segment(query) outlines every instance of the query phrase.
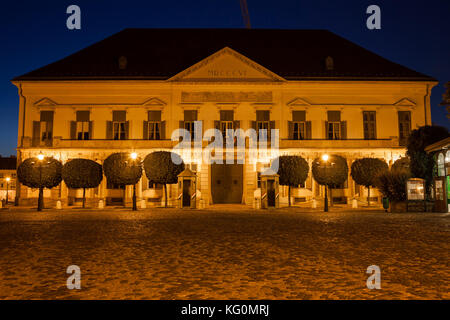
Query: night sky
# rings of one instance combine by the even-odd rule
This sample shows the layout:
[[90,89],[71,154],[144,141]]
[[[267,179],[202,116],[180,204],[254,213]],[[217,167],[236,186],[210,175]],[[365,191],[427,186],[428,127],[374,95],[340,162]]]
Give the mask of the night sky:
[[[178,0],[142,1],[84,0],[33,1],[2,1],[0,16],[0,106],[2,113],[0,120],[0,152],[4,157],[16,153],[19,98],[17,88],[9,81],[14,77],[60,59],[125,28],[132,27],[159,27],[240,28],[244,26],[241,14],[239,0],[198,0],[184,1]],[[448,25],[450,14],[450,0],[444,0],[288,0],[247,0],[252,28],[309,29],[327,29],[352,41],[390,60],[435,78],[441,82],[433,89],[431,99],[433,123],[450,127],[444,107],[440,106],[445,82],[450,81],[450,32]],[[66,8],[73,4],[80,6],[82,15],[81,30],[70,31],[66,27]],[[381,7],[381,30],[367,30],[366,25],[366,7],[375,3]]]

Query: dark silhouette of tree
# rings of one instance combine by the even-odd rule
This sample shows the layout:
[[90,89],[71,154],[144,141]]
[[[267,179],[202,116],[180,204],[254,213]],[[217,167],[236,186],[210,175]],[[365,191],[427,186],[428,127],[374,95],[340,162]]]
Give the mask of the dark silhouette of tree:
[[165,208],[168,204],[167,199],[167,184],[172,184],[177,183],[178,177],[177,177],[184,169],[184,164],[181,158],[178,154],[166,151],[157,151],[152,153],[148,154],[144,160],[144,165],[145,173],[150,182],[164,185],[165,199]]
[[44,157],[42,161],[37,158],[29,158],[25,160],[18,166],[17,175],[19,182],[26,186],[39,189],[38,206],[37,211],[42,211],[44,205],[43,200],[43,189],[46,188],[50,189],[60,184],[62,179],[61,177],[62,165],[60,161],[50,157]]
[[348,167],[346,159],[344,157],[337,155],[330,155],[328,161],[324,162],[321,158],[317,158],[313,161],[312,168],[312,173],[314,178],[316,182],[329,188],[330,188],[330,197],[332,203],[332,198],[331,189],[343,184],[347,180],[348,176]]
[[92,160],[86,159],[72,159],[64,164],[62,171],[62,178],[68,187],[74,189],[83,188],[83,201],[82,207],[85,208],[85,194],[86,188],[94,188],[98,186],[101,182],[103,178],[102,167],[101,165]]
[[309,166],[307,162],[304,158],[300,156],[293,155],[291,156],[281,156],[278,158],[279,162],[278,161],[279,169],[278,167],[279,181],[280,185],[288,186],[288,201],[290,207],[291,205],[291,187],[295,187],[305,182],[308,176]]
[[[133,210],[137,210],[136,199],[136,184],[140,179],[142,175],[142,165],[140,159],[132,159],[130,153],[113,153],[104,160],[103,167],[103,171],[108,180],[108,182],[122,186],[133,185]],[[125,199],[125,189],[124,194],[123,199]]]
[[448,129],[441,126],[423,126],[418,129],[412,130],[407,143],[407,155],[410,159],[410,169],[413,177],[425,179],[426,195],[428,199],[430,196],[431,188],[433,177],[434,159],[433,154],[429,154],[425,151],[425,147],[443,139],[449,137]]
[[362,158],[354,161],[351,166],[351,175],[354,181],[360,185],[365,186],[368,190],[368,195],[367,199],[368,203],[368,206],[370,206],[370,187],[375,187],[377,182],[377,176],[385,171],[389,170],[387,163],[383,160],[375,158]]

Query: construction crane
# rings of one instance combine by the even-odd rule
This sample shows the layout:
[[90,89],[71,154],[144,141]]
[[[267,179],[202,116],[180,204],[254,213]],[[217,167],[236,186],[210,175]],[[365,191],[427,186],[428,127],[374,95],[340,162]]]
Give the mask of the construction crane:
[[240,0],[240,2],[241,10],[245,26],[246,26],[246,28],[250,29],[251,27],[250,23],[250,19],[248,11],[247,2],[246,0]]

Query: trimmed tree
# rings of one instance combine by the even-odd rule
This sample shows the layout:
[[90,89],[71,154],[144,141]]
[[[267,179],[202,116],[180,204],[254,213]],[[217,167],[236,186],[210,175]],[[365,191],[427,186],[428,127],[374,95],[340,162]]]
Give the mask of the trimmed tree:
[[83,188],[83,198],[82,207],[85,208],[85,196],[86,188],[94,188],[98,186],[101,182],[103,178],[102,167],[101,165],[92,160],[86,159],[72,159],[64,164],[62,171],[62,178],[68,187],[74,189]]
[[184,169],[184,164],[181,158],[178,154],[172,152],[164,151],[157,151],[152,153],[148,154],[144,160],[144,165],[145,173],[149,181],[153,183],[158,183],[164,185],[165,199],[165,207],[169,206],[168,205],[167,196],[167,184],[172,184],[177,183],[178,176]]
[[388,170],[383,172],[377,176],[376,186],[385,197],[389,198],[389,200],[393,202],[397,202],[406,201],[407,196],[406,191],[406,186],[407,180],[411,177],[411,173],[407,170],[402,168],[395,170]]
[[367,199],[368,203],[368,206],[370,206],[370,187],[375,187],[377,182],[377,176],[382,173],[388,170],[388,166],[385,161],[377,158],[362,158],[354,161],[351,166],[351,175],[354,181],[360,185],[365,186],[368,190],[368,195]]
[[337,155],[331,155],[326,163],[322,158],[317,158],[313,161],[312,168],[312,172],[313,176],[317,183],[326,187],[330,188],[330,198],[332,204],[332,198],[331,189],[336,187],[342,184],[347,180],[348,176],[348,167],[346,159],[344,157]]
[[279,178],[279,184],[281,185],[288,186],[288,201],[290,207],[291,205],[291,187],[294,187],[305,182],[308,176],[309,166],[307,162],[303,157],[294,155],[292,156],[279,156],[279,166],[278,170]]
[[408,157],[404,157],[397,159],[392,165],[391,170],[394,171],[405,170],[408,172],[410,172],[410,161]]
[[[136,199],[136,184],[140,179],[142,175],[142,167],[140,159],[132,159],[130,153],[113,153],[104,160],[103,167],[103,171],[108,180],[108,182],[122,186],[133,185],[133,211],[137,210]],[[123,202],[125,198],[125,191],[124,189]]]
[[433,155],[426,152],[425,147],[450,136],[447,128],[439,126],[423,126],[414,130],[412,130],[408,138],[407,149],[407,155],[410,159],[410,169],[413,177],[421,178],[425,179],[426,195],[429,199],[433,177],[433,171],[435,163]]
[[61,178],[62,165],[60,161],[50,157],[45,157],[42,161],[37,158],[29,158],[25,160],[18,166],[17,175],[19,182],[28,187],[33,188],[38,188],[39,190],[38,204],[37,211],[42,211],[44,205],[43,200],[43,189],[46,188],[50,189],[60,184],[62,177]]

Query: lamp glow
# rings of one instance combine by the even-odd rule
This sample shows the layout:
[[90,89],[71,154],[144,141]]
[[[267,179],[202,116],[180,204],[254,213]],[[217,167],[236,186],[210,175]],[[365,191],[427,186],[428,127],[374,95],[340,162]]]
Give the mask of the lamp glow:
[[322,160],[326,162],[328,161],[329,157],[329,155],[328,154],[324,154],[323,156],[322,154]]
[[136,158],[137,160],[137,153],[134,152],[130,154],[131,159],[135,160]]
[[44,156],[41,152],[37,157],[39,161],[42,161],[44,158]]
[[6,177],[6,181],[9,182],[10,182],[11,178],[10,177]]

